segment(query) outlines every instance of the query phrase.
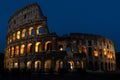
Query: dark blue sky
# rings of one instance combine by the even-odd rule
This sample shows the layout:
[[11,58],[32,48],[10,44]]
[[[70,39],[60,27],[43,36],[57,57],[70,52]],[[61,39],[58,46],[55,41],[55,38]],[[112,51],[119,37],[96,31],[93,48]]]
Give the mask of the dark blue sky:
[[120,51],[120,12],[120,0],[0,0],[0,52],[4,52],[4,48],[6,44],[6,39],[8,23],[9,18],[18,10],[23,7],[34,2],[37,2],[40,6],[45,16],[47,16],[48,20],[48,25],[50,32],[55,32],[59,34],[60,35],[72,32],[88,33],[93,34],[97,34],[106,37],[110,39],[114,42],[116,51]]

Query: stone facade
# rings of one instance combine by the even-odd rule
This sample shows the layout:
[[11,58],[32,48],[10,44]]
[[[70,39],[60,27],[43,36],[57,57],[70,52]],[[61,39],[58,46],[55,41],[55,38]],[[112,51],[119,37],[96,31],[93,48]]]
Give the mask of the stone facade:
[[78,69],[83,69],[87,71],[115,71],[116,65],[116,60],[115,56],[114,45],[112,41],[104,37],[96,35],[88,34],[76,33],[72,33],[68,35],[64,35],[60,37],[55,33],[50,33],[47,26],[47,19],[43,14],[38,4],[34,3],[30,5],[29,5],[15,13],[10,19],[8,23],[9,23],[7,39],[7,44],[5,50],[5,63],[4,68],[10,70],[15,68],[20,69],[29,69],[34,71],[38,71],[41,70],[45,72],[47,72],[51,70],[57,72],[61,69],[66,69],[69,71],[75,71]]

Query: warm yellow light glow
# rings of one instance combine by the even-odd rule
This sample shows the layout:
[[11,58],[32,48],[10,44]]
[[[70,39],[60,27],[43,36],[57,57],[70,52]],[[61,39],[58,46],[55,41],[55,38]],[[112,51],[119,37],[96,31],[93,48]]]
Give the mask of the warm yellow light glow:
[[94,50],[94,56],[97,57],[98,57],[98,51]]
[[27,63],[27,69],[31,69],[31,65],[32,63],[33,62],[29,61]]
[[63,48],[61,46],[60,51],[63,51]]
[[27,51],[29,54],[32,50],[32,43],[29,43],[27,47]]
[[41,42],[36,42],[35,47],[35,52],[39,52],[43,50],[41,49],[42,47]]
[[41,66],[41,62],[39,61],[35,61],[35,70],[40,70]]
[[30,27],[29,29],[29,33],[27,34],[32,35],[32,33],[33,27]]
[[109,53],[107,56],[107,58],[112,59],[112,54]]
[[23,54],[24,54],[25,49],[25,45],[23,43],[21,46],[20,53]]
[[107,53],[106,49],[104,47],[104,51],[103,49],[104,53],[105,56]]
[[50,71],[51,67],[51,60],[47,60],[47,62],[46,60],[44,66],[45,72],[48,68]]
[[19,53],[19,46],[16,46],[16,55],[20,54]]
[[13,35],[13,42],[15,39],[15,32]]
[[70,69],[73,70],[74,68],[74,62],[72,61],[67,62],[70,64]]
[[12,47],[12,55],[10,56],[14,56],[14,47]]
[[23,39],[26,35],[25,36],[26,32],[26,29],[23,29],[22,33],[22,37]]
[[50,49],[51,46],[48,46],[49,43],[51,43],[51,41],[47,41],[45,44],[45,50],[46,52],[49,48]]
[[20,39],[20,31],[18,31],[17,34],[17,39]]
[[82,48],[82,53],[86,53],[87,51],[86,47],[84,45]]
[[39,25],[36,30],[36,34],[38,35],[39,33],[40,35],[39,30],[42,26]]
[[18,62],[14,63],[14,68],[18,68],[18,63],[16,63]]

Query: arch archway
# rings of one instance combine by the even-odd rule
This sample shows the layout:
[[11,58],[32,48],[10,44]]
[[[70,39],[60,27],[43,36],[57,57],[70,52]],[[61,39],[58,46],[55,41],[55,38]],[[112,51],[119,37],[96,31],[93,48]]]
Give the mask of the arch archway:
[[55,71],[57,72],[58,70],[63,68],[63,61],[59,60],[56,61]]
[[46,72],[50,70],[52,65],[51,66],[52,61],[50,60],[46,60],[44,66],[45,73]]
[[39,71],[41,68],[41,61],[35,61],[35,71]]
[[52,50],[52,45],[51,41],[47,41],[45,44],[45,51],[49,51]]
[[71,70],[71,72],[74,68],[74,63],[71,59],[69,62],[68,60],[68,70]]
[[24,69],[25,67],[25,63],[24,62],[20,62],[20,69]]
[[32,61],[28,61],[27,64],[27,69],[31,69],[32,67]]

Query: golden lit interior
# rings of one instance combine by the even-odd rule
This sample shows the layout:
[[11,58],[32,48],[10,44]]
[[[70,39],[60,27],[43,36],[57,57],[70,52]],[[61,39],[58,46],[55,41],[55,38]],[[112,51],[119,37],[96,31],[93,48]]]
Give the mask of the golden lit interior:
[[62,69],[63,67],[63,62],[59,60],[58,61],[57,59],[56,64],[55,70],[58,71],[58,69]]
[[22,37],[23,39],[26,35],[26,29],[23,29],[22,32]]
[[17,34],[17,39],[20,39],[20,31],[18,31]]
[[14,47],[12,47],[12,53],[11,51],[12,55],[10,56],[14,56]]
[[87,51],[86,47],[84,46],[82,46],[82,53],[86,53]]
[[30,53],[32,52],[32,43],[29,43],[27,47],[27,52]]
[[105,56],[107,53],[106,49],[105,50],[105,47],[103,51]]
[[23,44],[21,45],[20,54],[24,54],[25,49],[25,45]]
[[42,26],[39,25],[36,30],[36,33],[37,35],[40,34],[39,30]]
[[98,52],[95,48],[94,52],[94,56],[97,57],[98,57]]
[[111,53],[109,53],[108,55],[107,53],[107,58],[109,59],[113,59],[111,58],[113,57]]
[[47,60],[47,62],[46,60],[44,65],[45,71],[48,70],[52,69],[51,68],[51,60]]
[[13,42],[15,39],[15,32],[13,35]]
[[51,43],[51,41],[47,41],[45,44],[45,51],[47,51],[51,49],[51,45],[50,47]]
[[15,52],[17,56],[19,53],[19,46],[16,46],[16,50],[15,51],[17,52]]
[[29,30],[28,34],[31,35],[32,35],[32,33],[33,27],[30,27]]
[[42,51],[42,47],[41,42],[36,42],[35,47],[35,52],[41,52]]
[[27,69],[31,69],[32,63],[33,62],[29,61],[27,63]]
[[73,70],[74,68],[74,62],[72,61],[68,61],[68,62],[70,65],[70,69]]
[[14,64],[14,68],[18,68],[18,63],[16,61]]
[[35,70],[40,70],[41,68],[41,62],[39,61],[35,61]]
[[11,44],[12,41],[12,37],[11,35],[9,40],[11,41],[9,41]]

